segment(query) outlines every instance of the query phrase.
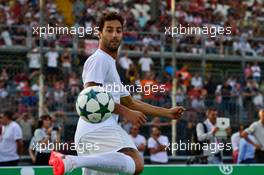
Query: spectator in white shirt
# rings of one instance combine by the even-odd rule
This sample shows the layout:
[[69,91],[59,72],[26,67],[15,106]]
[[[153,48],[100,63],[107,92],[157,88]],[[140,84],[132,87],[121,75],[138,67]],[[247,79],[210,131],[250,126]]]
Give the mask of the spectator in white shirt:
[[199,123],[198,123],[196,127],[197,137],[198,141],[202,142],[206,142],[210,145],[212,144],[217,146],[213,148],[210,146],[209,145],[209,149],[203,149],[203,155],[208,157],[207,158],[208,164],[218,164],[222,163],[222,154],[220,149],[219,148],[219,142],[215,135],[216,133],[219,129],[220,128],[216,127],[216,122],[218,114],[218,112],[216,108],[214,108],[212,107],[207,109],[206,114],[207,119],[203,122],[205,124]]
[[132,139],[137,147],[138,151],[139,151],[143,161],[144,161],[144,153],[146,146],[146,140],[144,136],[139,134],[139,130],[140,130],[138,126],[134,125],[133,125],[130,130],[130,135]]
[[54,78],[55,76],[58,72],[58,61],[59,55],[57,51],[56,51],[54,46],[53,45],[50,49],[50,51],[48,51],[45,55],[45,56],[48,60],[47,61],[47,70],[48,78],[51,79],[49,78]]
[[241,124],[239,127],[239,131],[235,133],[231,136],[231,140],[233,153],[232,152],[233,163],[237,163],[238,156],[239,150],[239,144],[241,137],[241,133],[242,133],[244,129],[244,125]]
[[144,52],[144,56],[140,58],[139,63],[141,66],[141,71],[144,73],[150,72],[151,70],[151,66],[154,64],[152,60],[148,55],[148,51],[146,49]]
[[258,83],[260,83],[261,79],[261,69],[259,65],[258,66],[258,62],[255,62],[254,65],[251,66],[251,70],[253,79]]
[[52,144],[54,145],[58,144],[60,141],[60,136],[57,128],[51,126],[51,117],[48,115],[42,115],[39,121],[38,125],[38,129],[35,130],[34,135],[34,142],[35,144],[33,150],[36,151],[36,156],[34,162],[35,160],[35,165],[48,165],[49,157],[50,159],[50,154],[54,147],[48,146]]
[[191,81],[191,85],[195,87],[193,88],[202,88],[203,86],[202,77],[198,74],[200,73],[194,73],[196,74],[192,77]]
[[19,160],[19,156],[22,152],[23,150],[22,131],[20,127],[16,122],[12,120],[13,115],[10,111],[6,111],[1,115],[0,116],[0,123],[2,124],[1,128],[0,139],[0,166],[17,166]]
[[27,54],[27,58],[29,59],[29,68],[31,72],[32,72],[39,69],[41,64],[40,57],[40,53],[39,53],[37,48],[34,48],[32,51]]
[[6,89],[4,81],[1,81],[0,79],[0,94],[1,104],[8,95],[8,91]]
[[125,55],[119,59],[119,64],[121,65],[122,69],[127,70],[129,69],[130,64],[133,64],[132,60],[128,57],[128,53],[126,52],[125,51]]
[[169,144],[168,137],[163,135],[161,135],[161,132],[159,128],[155,126],[152,129],[151,137],[148,140],[148,147],[150,151],[150,157],[151,163],[156,164],[163,164],[168,162],[168,155],[166,151],[166,147],[170,145]]

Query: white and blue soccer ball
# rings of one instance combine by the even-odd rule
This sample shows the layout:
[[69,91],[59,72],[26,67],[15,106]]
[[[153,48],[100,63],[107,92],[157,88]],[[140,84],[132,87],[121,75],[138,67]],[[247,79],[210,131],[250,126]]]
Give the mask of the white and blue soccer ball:
[[105,91],[103,87],[97,86],[93,86],[85,88],[81,91],[77,98],[76,105],[76,110],[79,116],[83,118],[85,120],[90,123],[99,123],[104,121],[109,118],[114,110],[114,100],[111,94]]

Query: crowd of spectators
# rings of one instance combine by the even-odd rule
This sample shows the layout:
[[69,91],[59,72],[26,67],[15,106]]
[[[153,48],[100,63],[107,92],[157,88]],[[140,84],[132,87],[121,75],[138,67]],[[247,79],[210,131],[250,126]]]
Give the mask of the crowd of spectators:
[[[201,53],[226,54],[254,56],[264,56],[264,48],[263,31],[264,9],[262,1],[254,0],[241,2],[238,0],[231,1],[225,0],[214,1],[204,0],[193,0],[189,1],[181,0],[177,1],[175,14],[178,25],[185,27],[212,27],[216,28],[223,27],[231,27],[231,34],[212,37],[205,35],[181,35],[176,37],[177,51],[197,54]],[[67,26],[84,27],[92,27],[96,26],[96,20],[100,17],[101,13],[95,13],[98,11],[102,12],[106,10],[115,10],[121,13],[126,20],[123,47],[128,50],[142,50],[142,48],[147,46],[152,51],[159,51],[163,42],[165,51],[171,51],[171,45],[172,37],[168,36],[162,38],[160,34],[165,34],[165,28],[171,27],[171,22],[170,1],[156,1],[142,0],[134,1],[128,0],[124,1],[118,0],[112,1],[106,0],[102,1],[88,0],[84,0],[72,1],[72,6],[71,10],[74,15],[74,20],[71,24],[66,23],[66,18],[58,8],[54,1],[48,0],[44,7],[44,17],[46,25],[61,27]],[[1,34],[0,45],[5,46],[19,45],[23,46],[27,45],[32,46],[38,45],[39,35],[32,31],[33,27],[39,26],[39,6],[38,1],[32,0],[13,0],[11,1],[1,0],[0,13],[0,30]],[[73,47],[73,35],[57,34],[44,34],[45,42],[45,46],[55,42],[58,49],[60,47],[65,48]],[[79,48],[84,48],[84,39],[89,39],[94,36],[87,35],[84,37],[80,37],[78,42]],[[32,43],[27,43],[32,36]],[[144,34],[140,32],[149,32]]]

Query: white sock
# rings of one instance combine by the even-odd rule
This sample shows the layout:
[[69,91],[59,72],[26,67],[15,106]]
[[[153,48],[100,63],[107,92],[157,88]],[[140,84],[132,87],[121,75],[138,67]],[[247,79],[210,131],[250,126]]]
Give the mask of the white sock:
[[[73,168],[88,168],[94,170],[106,172],[111,173],[123,173],[134,174],[135,172],[135,163],[133,159],[131,157],[119,152],[114,152],[112,153],[102,153],[93,155],[81,156],[66,156],[66,160],[64,161],[66,164],[65,168],[65,172],[66,172]],[[69,165],[69,164],[73,164],[74,165]]]

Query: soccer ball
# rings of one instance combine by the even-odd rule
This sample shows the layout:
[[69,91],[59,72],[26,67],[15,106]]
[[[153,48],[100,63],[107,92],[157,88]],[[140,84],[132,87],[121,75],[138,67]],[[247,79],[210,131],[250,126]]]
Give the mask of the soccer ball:
[[105,91],[103,87],[97,86],[92,86],[86,88],[81,91],[77,98],[76,105],[76,110],[79,116],[83,118],[85,120],[90,123],[99,123],[104,121],[110,117],[112,112],[114,111],[114,106],[115,106],[113,98],[111,94]]

